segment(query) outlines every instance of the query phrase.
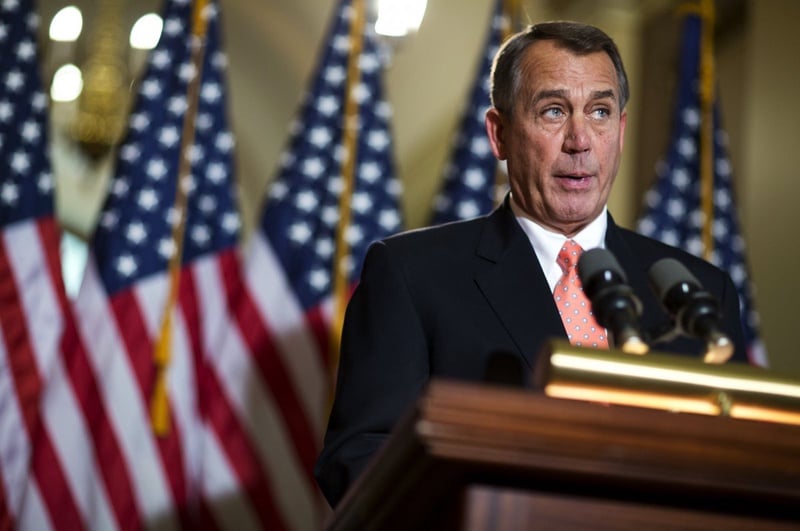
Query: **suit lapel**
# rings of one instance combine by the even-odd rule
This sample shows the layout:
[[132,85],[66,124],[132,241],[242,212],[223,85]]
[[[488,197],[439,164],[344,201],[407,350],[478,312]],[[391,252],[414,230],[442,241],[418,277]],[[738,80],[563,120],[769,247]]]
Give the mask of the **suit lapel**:
[[491,214],[486,223],[477,251],[479,257],[492,263],[488,270],[476,276],[475,280],[481,291],[509,334],[528,365],[534,368],[536,356],[546,340],[555,337],[566,337],[565,333],[549,288],[536,256],[526,236],[518,224],[509,206],[507,197],[505,203]]
[[645,333],[651,332],[669,324],[670,319],[650,285],[647,269],[650,265],[644,263],[641,257],[634,252],[626,241],[622,230],[617,226],[609,214],[606,238],[606,246],[615,256],[627,275],[629,284],[642,303],[643,310],[640,322]]

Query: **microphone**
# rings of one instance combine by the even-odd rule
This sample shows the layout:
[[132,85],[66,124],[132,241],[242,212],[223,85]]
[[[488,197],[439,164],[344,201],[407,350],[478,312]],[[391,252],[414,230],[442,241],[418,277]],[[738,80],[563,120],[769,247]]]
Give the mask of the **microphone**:
[[678,260],[670,258],[664,258],[652,265],[649,270],[649,276],[651,283],[663,305],[673,319],[675,326],[681,333],[704,340],[709,348],[704,356],[704,362],[719,364],[726,362],[734,352],[733,342],[720,328],[721,308],[719,303],[713,295],[703,289],[694,275]]
[[641,303],[627,283],[627,276],[611,252],[601,248],[595,248],[583,252],[578,261],[577,268],[584,292],[591,302],[593,312],[599,324],[608,330],[615,347],[632,354],[645,354],[650,350],[640,329],[639,320],[642,309]]

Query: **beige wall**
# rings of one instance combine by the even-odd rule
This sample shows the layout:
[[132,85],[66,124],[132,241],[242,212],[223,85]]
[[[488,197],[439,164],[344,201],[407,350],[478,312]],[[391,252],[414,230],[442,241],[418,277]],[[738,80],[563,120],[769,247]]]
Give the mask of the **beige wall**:
[[[800,34],[793,25],[800,19],[800,2],[793,0],[725,0],[718,3],[743,15],[742,24],[726,34],[719,51],[722,101],[739,191],[739,204],[754,278],[758,286],[757,305],[763,319],[763,333],[774,368],[800,374],[800,359],[790,338],[795,314],[790,297],[799,293],[798,282],[784,287],[779,282],[800,268],[800,246],[792,241],[800,224],[798,157],[800,153],[800,132],[794,122],[800,115],[800,99],[795,94],[800,83]],[[334,0],[222,0],[230,65],[229,82],[233,125],[237,138],[237,165],[242,188],[242,207],[248,231],[255,223],[261,198],[272,177],[288,128],[314,64]],[[404,206],[407,227],[421,226],[427,218],[451,141],[485,35],[492,0],[430,0],[421,31],[398,47],[385,81],[393,105],[396,158],[405,189]],[[618,41],[629,72],[634,98],[630,105],[625,158],[610,205],[618,221],[631,227],[639,210],[640,194],[651,178],[652,159],[660,154],[668,127],[669,109],[659,114],[641,109],[644,77],[653,50],[644,50],[643,27],[659,27],[665,11],[680,3],[667,0],[526,0],[523,8],[530,22],[553,18],[572,18],[601,25]],[[59,212],[78,229],[89,229],[102,191],[102,175],[94,175],[79,166],[59,181]],[[131,16],[159,5],[156,0],[129,1]],[[39,1],[44,21],[64,2]],[[88,0],[70,3],[92,6]]]
[[800,374],[800,347],[795,343],[798,327],[800,288],[797,278],[800,267],[800,203],[800,129],[796,122],[800,117],[800,58],[800,32],[797,27],[800,16],[800,3],[795,0],[750,0],[751,13],[748,46],[742,58],[748,75],[741,80],[746,94],[746,104],[740,109],[742,125],[740,207],[742,212],[754,279],[758,288],[757,296],[763,329],[773,366]]

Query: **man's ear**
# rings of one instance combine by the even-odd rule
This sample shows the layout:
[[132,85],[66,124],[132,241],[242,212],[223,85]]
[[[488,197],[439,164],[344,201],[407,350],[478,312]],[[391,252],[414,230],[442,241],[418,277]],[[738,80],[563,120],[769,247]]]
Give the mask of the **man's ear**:
[[505,132],[506,122],[503,115],[496,108],[492,107],[487,110],[485,117],[485,124],[491,147],[496,158],[500,160],[506,160],[507,156],[506,153],[507,147],[505,143]]

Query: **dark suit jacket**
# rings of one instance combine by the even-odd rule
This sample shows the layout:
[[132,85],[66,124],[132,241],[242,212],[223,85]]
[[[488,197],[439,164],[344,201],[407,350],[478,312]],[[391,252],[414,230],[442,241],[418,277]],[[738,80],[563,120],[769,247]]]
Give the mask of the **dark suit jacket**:
[[[518,224],[507,202],[489,215],[473,220],[404,233],[373,244],[367,253],[360,282],[348,306],[345,319],[336,394],[324,444],[315,472],[320,487],[333,507],[386,438],[400,416],[411,406],[431,377],[483,381],[489,361],[496,355],[514,356],[527,373],[535,367],[536,356],[547,339],[566,336],[550,290],[528,238]],[[677,249],[616,226],[610,216],[605,243],[627,273],[630,284],[643,303],[642,325],[647,330],[670,321],[648,283],[647,269],[660,258],[671,257],[680,260],[723,305],[725,329],[737,345],[735,358],[745,360],[736,290],[728,276],[706,262]],[[660,350],[700,355],[705,349],[700,341],[683,338],[656,348]]]

